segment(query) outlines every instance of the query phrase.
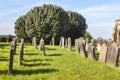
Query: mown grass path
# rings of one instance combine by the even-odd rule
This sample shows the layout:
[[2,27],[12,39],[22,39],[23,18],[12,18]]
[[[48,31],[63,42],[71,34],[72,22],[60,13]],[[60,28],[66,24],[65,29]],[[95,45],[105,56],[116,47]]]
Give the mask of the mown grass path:
[[41,51],[35,49],[33,46],[25,45],[24,56],[24,58],[22,66],[20,66],[18,65],[19,49],[19,43],[17,47],[17,52],[14,57],[13,74],[14,75],[7,75],[8,66],[9,60],[9,47],[10,49],[9,43],[0,43],[0,80],[120,80],[120,70],[116,69],[118,68],[108,66],[107,64],[98,62],[99,61],[91,60],[86,58],[82,58],[79,54],[76,53],[74,47],[71,52],[67,51],[67,48],[59,48],[59,46],[45,46],[46,48],[46,52],[47,56],[43,56]]

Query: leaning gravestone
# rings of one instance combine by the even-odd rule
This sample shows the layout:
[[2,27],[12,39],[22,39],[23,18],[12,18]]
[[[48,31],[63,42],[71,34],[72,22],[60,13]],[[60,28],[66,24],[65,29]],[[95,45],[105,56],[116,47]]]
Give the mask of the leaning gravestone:
[[72,38],[68,37],[68,51],[71,51],[71,39]]
[[88,48],[88,58],[93,59],[95,59],[95,51],[94,44],[93,43],[89,43]]
[[24,39],[21,39],[20,49],[19,58],[19,62],[18,62],[20,66],[22,63],[24,50]]
[[108,51],[107,56],[106,63],[112,66],[116,66],[118,61],[119,51],[119,49],[116,43],[115,42],[113,43],[108,47]]
[[99,57],[99,61],[102,62],[106,62],[106,58],[107,52],[108,49],[106,44],[103,44],[100,51]]
[[45,56],[46,55],[45,50],[44,44],[44,40],[45,39],[41,38],[39,48],[39,50],[41,50],[43,55]]
[[13,40],[11,43],[10,52],[10,56],[9,65],[8,74],[12,74],[13,68],[13,63],[15,50],[15,42]]

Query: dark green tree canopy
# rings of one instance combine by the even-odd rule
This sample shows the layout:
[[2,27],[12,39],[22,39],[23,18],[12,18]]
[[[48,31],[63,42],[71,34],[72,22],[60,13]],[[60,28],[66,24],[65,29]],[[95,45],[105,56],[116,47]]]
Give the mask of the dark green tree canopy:
[[30,39],[35,36],[38,38],[41,38],[42,37],[46,39],[51,39],[49,38],[54,37],[58,39],[61,37],[59,36],[71,37],[73,39],[83,36],[86,31],[86,23],[85,18],[81,15],[75,12],[71,12],[71,11],[68,12],[64,10],[60,7],[55,5],[47,4],[45,4],[42,6],[35,7],[28,12],[27,13],[27,14],[18,18],[15,23],[15,32],[16,34],[19,38]]

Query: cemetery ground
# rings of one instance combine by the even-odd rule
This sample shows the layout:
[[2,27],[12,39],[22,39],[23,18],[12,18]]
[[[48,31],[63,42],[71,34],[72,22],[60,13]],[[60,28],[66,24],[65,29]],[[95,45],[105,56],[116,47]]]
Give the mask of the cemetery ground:
[[[45,47],[47,56],[43,56],[41,51],[38,50],[40,49],[35,49],[34,46],[29,45],[31,44],[25,44],[24,49],[24,54],[22,64],[21,66],[18,65],[19,49],[19,45],[21,44],[17,44],[17,48],[16,53],[14,56],[13,70],[12,75],[7,75],[8,71],[10,52],[10,44],[8,43],[0,43],[0,80],[119,80],[120,78],[120,69],[119,71],[118,67],[112,67],[104,63],[93,60],[86,58],[81,57],[80,55],[76,53],[75,48],[76,47],[72,47],[72,51],[67,51],[69,50],[65,47],[66,48],[61,48],[58,46],[52,46],[46,45]],[[98,54],[96,51],[96,56],[98,56]]]

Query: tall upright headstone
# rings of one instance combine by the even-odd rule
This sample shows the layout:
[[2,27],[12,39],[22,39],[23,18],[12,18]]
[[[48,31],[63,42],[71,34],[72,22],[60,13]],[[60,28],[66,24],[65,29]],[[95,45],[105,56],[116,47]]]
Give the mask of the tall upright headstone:
[[100,36],[97,40],[97,50],[100,51],[102,46],[102,38]]
[[36,37],[33,37],[33,41],[32,39],[33,42],[32,43],[37,50],[37,42]]
[[88,58],[93,59],[95,59],[95,51],[94,44],[93,43],[89,43],[88,48]]
[[65,46],[68,47],[68,38],[65,38]]
[[67,40],[68,44],[68,51],[71,51],[71,39],[72,38],[68,37],[68,42]]
[[14,55],[16,52],[17,42],[17,38],[13,38],[14,46],[14,52],[15,50]]
[[54,47],[55,43],[55,39],[56,38],[52,37],[52,44]]
[[108,47],[108,51],[107,56],[106,63],[112,66],[116,66],[118,61],[119,52],[120,52],[118,47],[116,43],[115,42],[113,43]]
[[19,59],[18,62],[19,60],[18,64],[21,65],[22,63],[24,51],[24,39],[21,39],[20,50],[19,55]]
[[13,41],[11,42],[10,53],[9,66],[8,70],[8,74],[12,74],[13,68],[13,63],[15,50],[15,42]]
[[89,40],[90,39],[86,38],[85,43],[86,43],[85,48],[87,50],[88,50]]
[[46,55],[45,50],[45,45],[44,40],[45,39],[41,38],[39,46],[39,50],[41,50],[43,55],[45,56]]
[[75,39],[75,44],[76,52],[79,53],[81,53],[79,51],[80,47],[78,43],[78,39]]
[[85,41],[81,36],[78,40],[78,42],[79,52],[81,56],[86,57],[85,45]]
[[106,61],[106,56],[107,58],[106,54],[107,56],[107,51],[108,49],[106,44],[103,44],[101,48],[99,56],[99,60],[100,62],[104,62],[105,64]]

